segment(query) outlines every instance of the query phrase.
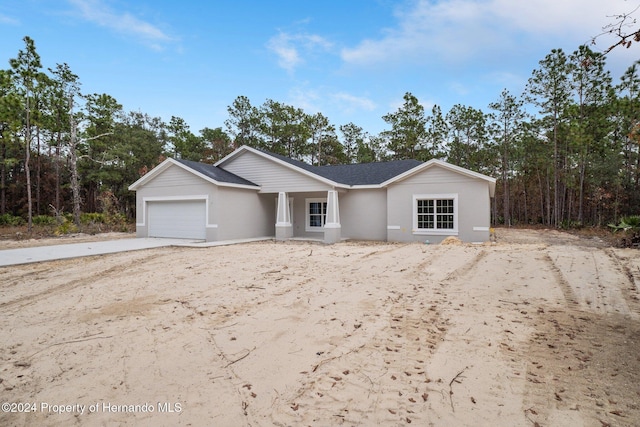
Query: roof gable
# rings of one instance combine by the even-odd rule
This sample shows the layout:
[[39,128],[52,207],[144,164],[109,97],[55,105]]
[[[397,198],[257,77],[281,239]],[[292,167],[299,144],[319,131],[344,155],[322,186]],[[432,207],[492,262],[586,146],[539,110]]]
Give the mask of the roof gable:
[[215,164],[217,166],[224,169],[226,165],[241,157],[247,153],[252,153],[260,158],[265,159],[274,164],[284,168],[304,175],[323,184],[333,186],[344,187],[339,183],[327,178],[317,173],[317,167],[288,157],[252,147],[242,146]]
[[242,188],[259,189],[258,185],[213,165],[181,159],[168,158],[128,187],[130,191],[134,191],[146,184],[172,165],[177,166],[199,177],[216,185]]
[[434,167],[440,167],[448,170],[471,178],[485,181],[488,183],[490,192],[490,197],[494,197],[495,193],[495,189],[496,179],[483,174],[466,169],[438,159],[433,159],[421,164],[382,183],[383,187],[401,181],[418,173],[428,170]]

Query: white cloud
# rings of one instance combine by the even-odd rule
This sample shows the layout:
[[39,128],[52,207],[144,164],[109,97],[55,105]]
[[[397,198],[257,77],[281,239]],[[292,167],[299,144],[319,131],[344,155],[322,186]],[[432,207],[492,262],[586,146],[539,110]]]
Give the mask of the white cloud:
[[18,20],[5,15],[0,14],[0,24],[13,25],[18,25],[21,23]]
[[602,27],[612,20],[613,15],[629,12],[638,5],[635,1],[619,0],[565,0],[561,1],[555,0],[532,0],[525,2],[514,2],[510,0],[491,0],[488,4],[489,9],[498,19],[507,21],[511,27],[532,33],[571,34],[578,39],[585,41],[600,31]]
[[496,70],[485,75],[481,84],[487,83],[495,86],[496,85],[501,86],[505,88],[518,88],[523,89],[527,82],[528,76],[524,76],[513,73],[501,71]]
[[316,90],[311,89],[304,87],[295,87],[289,91],[288,98],[289,103],[297,108],[304,109],[305,113],[312,114],[319,112],[321,108],[319,104],[321,98]]
[[463,96],[469,94],[470,90],[465,83],[459,82],[452,82],[448,85],[453,93]]
[[299,34],[291,34],[279,31],[278,35],[272,37],[267,43],[267,48],[276,54],[279,66],[283,68],[289,72],[293,72],[297,67],[305,62],[301,54],[309,55],[318,50],[329,50],[333,45],[324,38],[318,35],[301,33]]
[[341,54],[344,61],[353,64],[366,65],[399,61],[408,62],[432,63],[436,61],[460,62],[486,54],[488,49],[499,54],[520,49],[527,49],[527,43],[537,44],[542,40],[557,40],[561,43],[567,43],[574,47],[589,40],[600,32],[602,27],[612,20],[612,15],[633,10],[635,3],[624,0],[532,0],[524,1],[502,0],[415,0],[396,10],[397,24],[391,28],[382,29],[380,37],[362,40],[357,46],[343,49]]
[[278,58],[278,62],[279,66],[290,72],[294,70],[296,66],[302,62],[297,49],[293,44],[290,35],[283,33],[279,33],[278,35],[271,38],[267,44],[268,48],[275,53]]
[[173,40],[171,37],[154,25],[139,19],[127,12],[117,12],[112,10],[100,0],[69,0],[69,2],[77,8],[83,19],[114,31],[121,34],[132,35],[142,40],[153,48],[158,50],[162,49],[162,44]]
[[369,98],[356,96],[343,92],[339,92],[331,95],[332,100],[339,105],[339,107],[343,112],[366,111],[373,111],[377,107],[374,101],[370,100]]
[[[452,58],[468,55],[476,49],[476,43],[480,43],[491,34],[481,26],[483,12],[480,3],[464,0],[431,2],[422,0],[412,4],[412,9],[396,11],[397,25],[393,28],[385,29],[381,38],[364,40],[356,47],[342,50],[342,59],[349,63],[364,64],[392,61],[429,62],[430,58],[435,60],[434,55]],[[469,40],[468,33],[473,34],[473,38]]]
[[350,114],[355,112],[370,111],[374,111],[377,107],[376,103],[369,98],[357,96],[344,92],[333,92],[327,88],[310,88],[305,85],[293,88],[289,91],[288,102],[295,107],[303,109],[307,114],[314,114],[318,112],[322,112],[336,110],[344,114]]

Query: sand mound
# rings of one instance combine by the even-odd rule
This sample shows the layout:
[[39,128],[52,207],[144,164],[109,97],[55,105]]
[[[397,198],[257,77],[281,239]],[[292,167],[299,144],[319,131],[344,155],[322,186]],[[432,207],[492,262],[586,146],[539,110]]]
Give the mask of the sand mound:
[[439,244],[444,245],[462,245],[463,243],[461,240],[456,237],[452,236],[448,236]]

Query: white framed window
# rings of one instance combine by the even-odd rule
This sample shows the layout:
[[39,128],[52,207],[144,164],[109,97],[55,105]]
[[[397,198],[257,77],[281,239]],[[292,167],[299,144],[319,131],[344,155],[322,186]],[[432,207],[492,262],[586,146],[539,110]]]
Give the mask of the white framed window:
[[318,198],[316,199],[305,199],[305,227],[306,231],[314,232],[315,231],[322,231],[326,221],[327,203],[327,199]]
[[439,234],[454,235],[458,233],[458,194],[424,194],[413,196],[413,234]]

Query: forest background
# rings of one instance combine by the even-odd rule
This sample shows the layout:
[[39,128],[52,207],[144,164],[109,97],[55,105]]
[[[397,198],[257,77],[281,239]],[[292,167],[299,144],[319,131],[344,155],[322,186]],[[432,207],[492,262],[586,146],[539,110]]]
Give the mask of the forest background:
[[382,117],[389,128],[375,135],[353,123],[336,125],[321,113],[307,114],[302,109],[270,99],[258,105],[240,94],[228,108],[228,119],[194,133],[182,118],[173,115],[168,123],[139,111],[127,111],[109,94],[83,94],[80,79],[65,63],[44,68],[33,39],[24,37],[25,45],[0,73],[0,225],[26,225],[29,233],[34,225],[55,225],[58,232],[75,231],[89,223],[106,223],[127,229],[135,215],[135,194],[127,187],[169,156],[213,164],[243,144],[318,165],[358,163],[411,158],[426,161],[434,157],[497,178],[497,191],[492,207],[493,225],[541,225],[562,228],[605,225],[640,212],[640,60],[630,64],[624,75],[612,77],[606,66],[606,56],[583,44],[570,54],[555,48],[539,62],[522,94],[512,94],[505,88],[485,110],[458,104],[445,113],[436,105],[428,112],[413,94],[406,92],[403,105]]

